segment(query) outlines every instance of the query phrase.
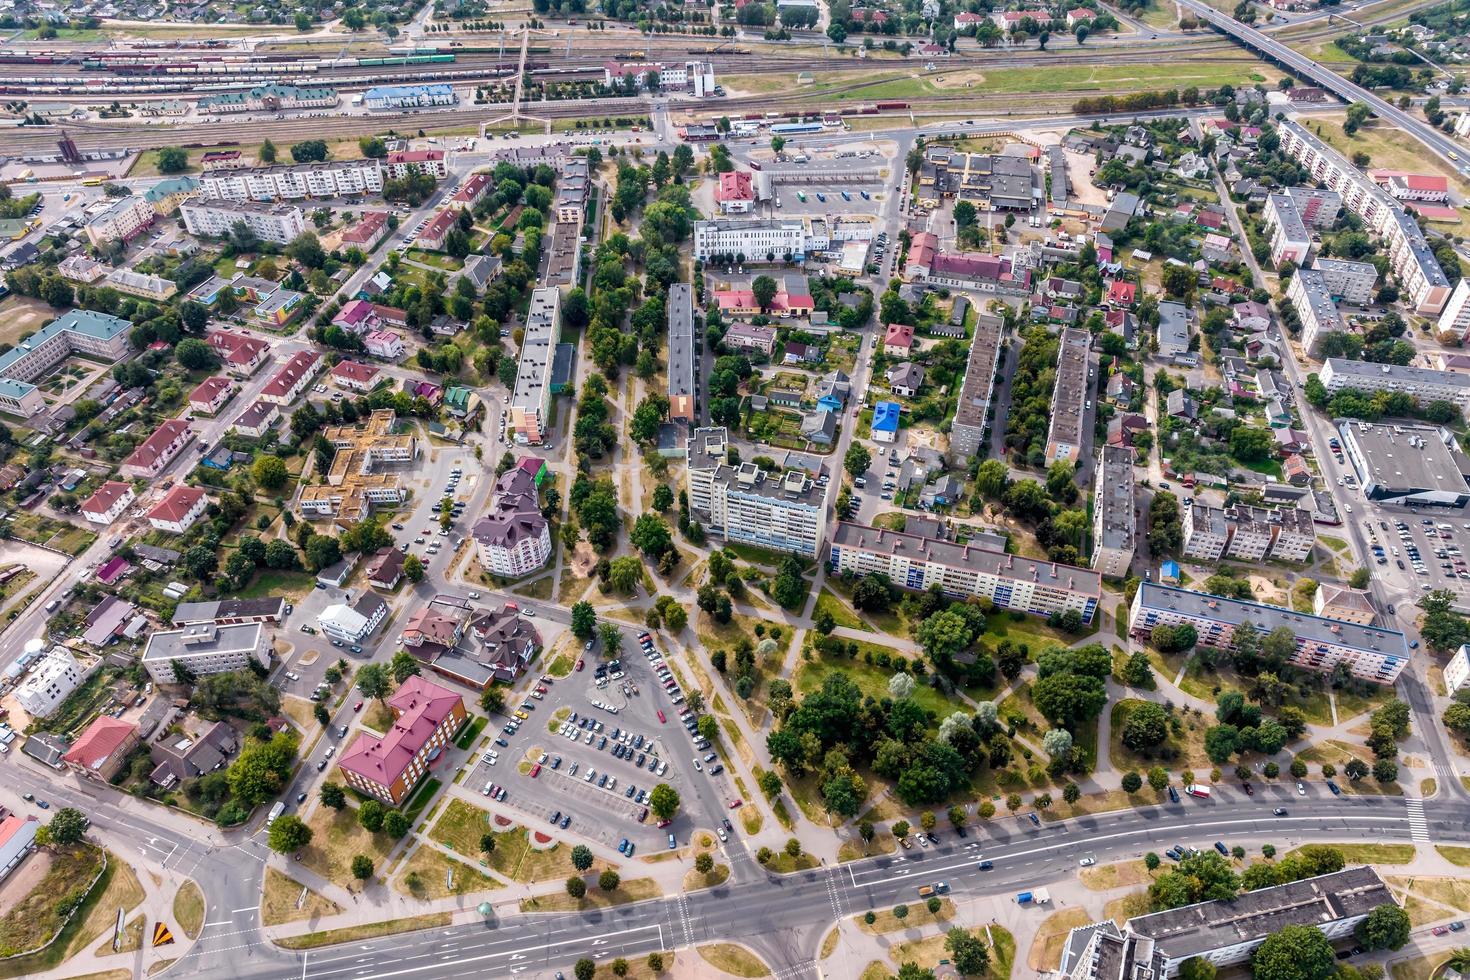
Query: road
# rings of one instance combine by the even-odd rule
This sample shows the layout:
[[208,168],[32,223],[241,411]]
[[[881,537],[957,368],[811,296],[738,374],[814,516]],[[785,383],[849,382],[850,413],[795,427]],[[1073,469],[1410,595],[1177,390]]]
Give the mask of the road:
[[1468,169],[1458,159],[1459,146],[1454,140],[1408,112],[1299,53],[1272,37],[1221,12],[1201,0],[1178,0],[1179,4],[1193,12],[1197,17],[1274,61],[1297,76],[1332,92],[1348,103],[1359,102],[1371,108],[1376,115],[1415,137],[1452,168],[1463,173]]
[[[951,831],[940,832],[938,845],[787,876],[770,875],[757,866],[738,884],[604,910],[570,914],[527,914],[499,911],[491,919],[301,954],[275,949],[259,935],[252,906],[258,901],[263,849],[258,837],[233,846],[199,840],[139,818],[124,797],[98,804],[75,780],[14,765],[0,799],[25,811],[18,794],[30,791],[54,803],[85,807],[101,835],[136,841],[148,860],[195,876],[206,893],[211,913],[202,939],[170,971],[176,975],[211,978],[351,977],[355,980],[401,977],[513,976],[530,968],[538,976],[569,968],[578,957],[634,956],[735,937],[753,946],[782,977],[812,977],[817,944],[833,919],[913,899],[917,886],[944,879],[960,899],[1053,884],[1071,877],[1082,856],[1106,863],[1181,843],[1205,849],[1216,839],[1253,848],[1269,842],[1281,849],[1312,841],[1411,841],[1415,835],[1401,797],[1331,796],[1315,782],[1306,798],[1294,794],[1289,783],[1263,785],[1252,798],[1226,787],[1209,800],[1133,809],[1033,827],[1027,820],[1003,815],[959,838]],[[1470,802],[1437,798],[1426,803],[1424,831],[1433,842],[1470,844]],[[994,871],[978,871],[980,858],[994,862]],[[1270,815],[1277,806],[1289,809],[1286,818]]]

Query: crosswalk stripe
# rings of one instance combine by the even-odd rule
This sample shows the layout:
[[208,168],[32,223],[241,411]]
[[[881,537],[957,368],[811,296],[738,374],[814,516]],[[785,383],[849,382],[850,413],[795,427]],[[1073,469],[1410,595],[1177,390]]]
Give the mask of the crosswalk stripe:
[[1430,843],[1431,839],[1426,820],[1423,801],[1419,799],[1407,799],[1405,802],[1411,838],[1414,842]]

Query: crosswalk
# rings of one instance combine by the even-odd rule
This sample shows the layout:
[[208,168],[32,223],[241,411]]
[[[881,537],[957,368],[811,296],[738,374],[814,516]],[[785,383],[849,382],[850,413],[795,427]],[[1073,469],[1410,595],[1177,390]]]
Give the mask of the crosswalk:
[[1431,839],[1426,820],[1423,799],[1406,799],[1405,804],[1408,817],[1411,839],[1417,843],[1430,843]]

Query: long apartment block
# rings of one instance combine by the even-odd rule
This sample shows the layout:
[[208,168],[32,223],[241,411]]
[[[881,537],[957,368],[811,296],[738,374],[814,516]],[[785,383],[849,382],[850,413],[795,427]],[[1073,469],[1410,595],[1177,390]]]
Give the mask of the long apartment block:
[[1107,445],[1100,450],[1099,461],[1094,474],[1093,543],[1092,568],[1107,578],[1127,577],[1134,553],[1137,527],[1133,451],[1130,447]]
[[1325,144],[1307,128],[1291,120],[1281,120],[1279,128],[1282,149],[1303,165],[1314,179],[1341,196],[1343,205],[1361,217],[1371,230],[1385,240],[1392,270],[1402,280],[1405,294],[1417,313],[1427,316],[1439,314],[1450,298],[1451,285],[1435,258],[1419,226],[1397,201],[1338,152]]
[[1464,410],[1470,410],[1470,376],[1451,371],[1441,371],[1428,368],[1385,364],[1336,358],[1328,358],[1319,374],[1319,379],[1331,394],[1348,388],[1368,392],[1387,391],[1407,394],[1424,404],[1437,400],[1449,401]]
[[750,462],[732,466],[726,462],[727,432],[723,427],[695,429],[688,446],[687,490],[693,511],[706,530],[734,542],[816,558],[825,536],[827,520],[826,484],[815,480],[804,472],[771,473]]
[[1016,555],[988,548],[840,521],[834,526],[828,557],[830,570],[862,576],[875,572],[886,575],[894,585],[919,593],[937,585],[946,595],[961,599],[973,597],[985,598],[997,607],[1044,616],[1074,610],[1090,623],[1101,599],[1101,575],[1095,570]]
[[1299,668],[1327,674],[1341,662],[1356,677],[1379,684],[1392,684],[1408,663],[1411,654],[1403,633],[1395,630],[1372,627],[1320,617],[1262,603],[1225,598],[1145,581],[1140,587],[1130,608],[1129,627],[1131,636],[1147,641],[1157,627],[1191,625],[1196,631],[1199,644],[1225,648],[1233,647],[1235,633],[1248,621],[1261,636],[1284,626],[1296,637],[1296,649],[1289,661]]
[[72,310],[54,320],[0,356],[0,408],[28,418],[44,408],[44,399],[38,387],[31,383],[71,355],[80,354],[110,362],[119,360],[132,350],[129,335],[132,322],[111,315],[85,310]]
[[558,287],[541,287],[533,291],[520,351],[517,374],[510,404],[508,427],[517,443],[524,445],[541,444],[546,437],[552,393],[551,376],[559,325],[560,293]]
[[259,240],[283,245],[288,244],[305,232],[308,226],[302,209],[296,206],[267,204],[253,201],[215,200],[191,200],[182,204],[179,209],[189,233],[198,237],[223,238],[230,234],[237,224],[242,224]]
[[979,452],[986,427],[997,373],[1003,326],[1002,318],[982,312],[978,317],[950,434],[950,454],[954,459],[966,461]]
[[1059,461],[1077,462],[1085,451],[1086,441],[1084,402],[1088,395],[1090,336],[1086,330],[1067,328],[1062,331],[1058,352],[1058,362],[1051,404],[1051,414],[1046,447],[1046,460],[1048,464]]
[[284,165],[249,169],[208,171],[201,176],[201,195],[204,199],[265,202],[314,198],[331,198],[383,192],[383,169],[379,159],[336,161],[296,165]]
[[667,295],[668,345],[668,390],[670,418],[690,424],[697,422],[696,347],[693,311],[692,286],[686,283],[675,283],[670,286]]
[[1297,313],[1301,326],[1301,344],[1308,354],[1314,356],[1324,336],[1330,333],[1347,331],[1347,327],[1334,300],[1324,274],[1314,269],[1299,269],[1292,277],[1286,297]]

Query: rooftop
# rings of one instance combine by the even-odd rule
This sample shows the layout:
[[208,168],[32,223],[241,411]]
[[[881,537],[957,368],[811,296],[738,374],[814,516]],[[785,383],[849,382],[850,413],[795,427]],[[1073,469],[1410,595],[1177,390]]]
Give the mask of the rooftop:
[[402,684],[388,702],[396,717],[388,732],[381,739],[365,732],[342,754],[339,764],[346,771],[353,772],[381,785],[392,786],[434,733],[454,712],[461,699],[458,694],[415,675]]
[[169,661],[203,654],[254,651],[260,647],[263,627],[261,623],[240,623],[236,624],[197,624],[177,630],[155,632],[150,635],[142,657],[143,662]]
[[1429,426],[1374,424],[1344,420],[1338,423],[1355,466],[1362,465],[1364,471],[1357,474],[1366,486],[1372,484],[1388,488],[1446,492],[1458,495],[1467,492],[1466,473],[1470,471],[1470,459],[1447,446],[1441,429]]
[[1101,464],[1096,478],[1099,482],[1102,535],[1096,546],[1111,548],[1132,548],[1136,531],[1134,489],[1133,450],[1127,447],[1107,445],[1101,450]]
[[1145,581],[1139,589],[1143,608],[1168,609],[1184,615],[1236,626],[1249,620],[1262,635],[1284,626],[1300,640],[1316,642],[1381,653],[1407,660],[1410,653],[1403,633],[1396,630],[1362,626],[1265,604],[1220,597]]

